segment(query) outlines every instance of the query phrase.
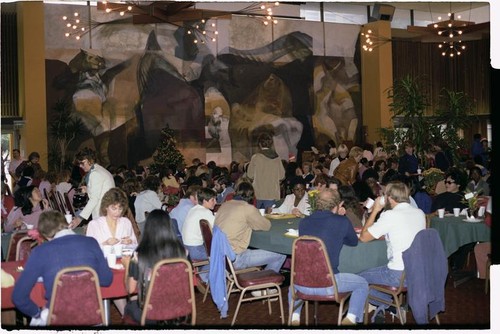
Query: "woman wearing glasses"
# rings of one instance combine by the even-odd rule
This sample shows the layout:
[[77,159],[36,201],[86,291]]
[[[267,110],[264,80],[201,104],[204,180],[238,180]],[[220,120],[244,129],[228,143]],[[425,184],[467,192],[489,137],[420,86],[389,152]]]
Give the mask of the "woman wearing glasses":
[[467,207],[467,204],[463,202],[464,196],[464,190],[466,186],[467,182],[467,174],[459,168],[453,167],[446,172],[445,177],[445,187],[446,191],[438,195],[434,198],[432,203],[431,212],[436,212],[439,208],[444,208],[446,212],[453,212],[453,208],[460,208],[462,209]]

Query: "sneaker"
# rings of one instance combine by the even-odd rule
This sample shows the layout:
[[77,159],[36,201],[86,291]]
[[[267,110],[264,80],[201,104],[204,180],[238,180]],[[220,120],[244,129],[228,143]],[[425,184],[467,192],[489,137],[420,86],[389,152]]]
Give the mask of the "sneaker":
[[300,326],[300,313],[293,313],[292,316],[291,326],[298,327],[296,326]]
[[344,326],[355,326],[356,324],[356,323],[351,321],[348,317],[346,317],[342,320],[341,325]]

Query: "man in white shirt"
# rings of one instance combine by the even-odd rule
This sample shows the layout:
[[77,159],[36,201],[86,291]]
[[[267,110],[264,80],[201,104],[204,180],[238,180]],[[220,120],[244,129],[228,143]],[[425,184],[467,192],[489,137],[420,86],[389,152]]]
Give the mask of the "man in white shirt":
[[[404,264],[402,256],[403,251],[409,248],[412,243],[415,236],[418,232],[426,228],[426,222],[425,213],[421,210],[412,206],[409,199],[410,195],[410,191],[407,185],[400,181],[390,181],[385,188],[385,196],[378,197],[375,202],[369,217],[364,225],[359,238],[361,242],[367,242],[385,236],[387,247],[388,264],[384,266],[368,269],[358,274],[367,280],[369,284],[381,284],[391,286],[398,286],[404,269]],[[370,294],[391,301],[391,296],[374,290],[370,290]],[[370,301],[374,305],[379,306],[379,310],[388,308],[388,305],[380,303],[376,301]],[[374,221],[381,210],[385,209],[376,222]]]
[[[216,193],[214,190],[207,188],[203,188],[198,191],[197,198],[199,203],[190,209],[182,226],[181,232],[184,244],[188,251],[189,257],[193,260],[204,260],[208,259],[209,254],[206,253],[202,234],[199,225],[200,219],[206,219],[212,228],[213,226],[215,217],[212,211],[216,203]],[[208,273],[203,273],[199,275],[203,281],[208,282]],[[203,266],[200,271],[208,270],[208,266]]]

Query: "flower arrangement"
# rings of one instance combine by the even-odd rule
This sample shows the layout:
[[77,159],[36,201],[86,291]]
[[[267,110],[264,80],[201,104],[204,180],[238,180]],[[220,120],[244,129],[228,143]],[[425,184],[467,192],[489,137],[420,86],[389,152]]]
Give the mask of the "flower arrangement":
[[429,193],[433,193],[438,182],[444,180],[445,173],[444,172],[437,168],[432,167],[426,170],[422,173],[422,175],[424,179],[424,183],[425,187]]
[[316,211],[317,209],[317,197],[319,193],[319,190],[314,189],[316,190],[311,190],[307,193],[308,195],[308,199],[307,199],[310,206],[310,212],[312,213]]
[[462,202],[466,204],[467,204],[469,211],[472,214],[477,210],[479,206],[478,203],[478,197],[479,193],[478,192],[474,192],[467,189],[463,199]]

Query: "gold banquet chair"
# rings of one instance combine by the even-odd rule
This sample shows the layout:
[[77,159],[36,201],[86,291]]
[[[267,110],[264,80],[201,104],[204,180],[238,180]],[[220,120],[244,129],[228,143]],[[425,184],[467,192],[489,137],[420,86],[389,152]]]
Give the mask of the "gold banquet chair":
[[105,324],[105,316],[98,275],[94,269],[88,266],[76,266],[65,268],[59,271],[54,281],[47,325],[50,326],[93,326]]
[[[308,325],[309,318],[308,301],[314,301],[314,315],[315,325],[317,325],[317,306],[319,301],[335,302],[339,304],[338,320],[336,324],[341,325],[342,317],[345,312],[344,307],[345,303],[352,293],[348,292],[339,293],[334,275],[326,248],[322,240],[316,237],[310,236],[302,236],[294,240],[292,248],[292,257],[290,287],[292,294],[292,300],[290,304],[288,324],[290,327],[294,308],[295,300],[300,299],[305,302],[305,316],[306,325]],[[295,289],[295,284],[306,287],[313,288],[321,288],[334,287],[334,295],[313,295],[303,293]]]

